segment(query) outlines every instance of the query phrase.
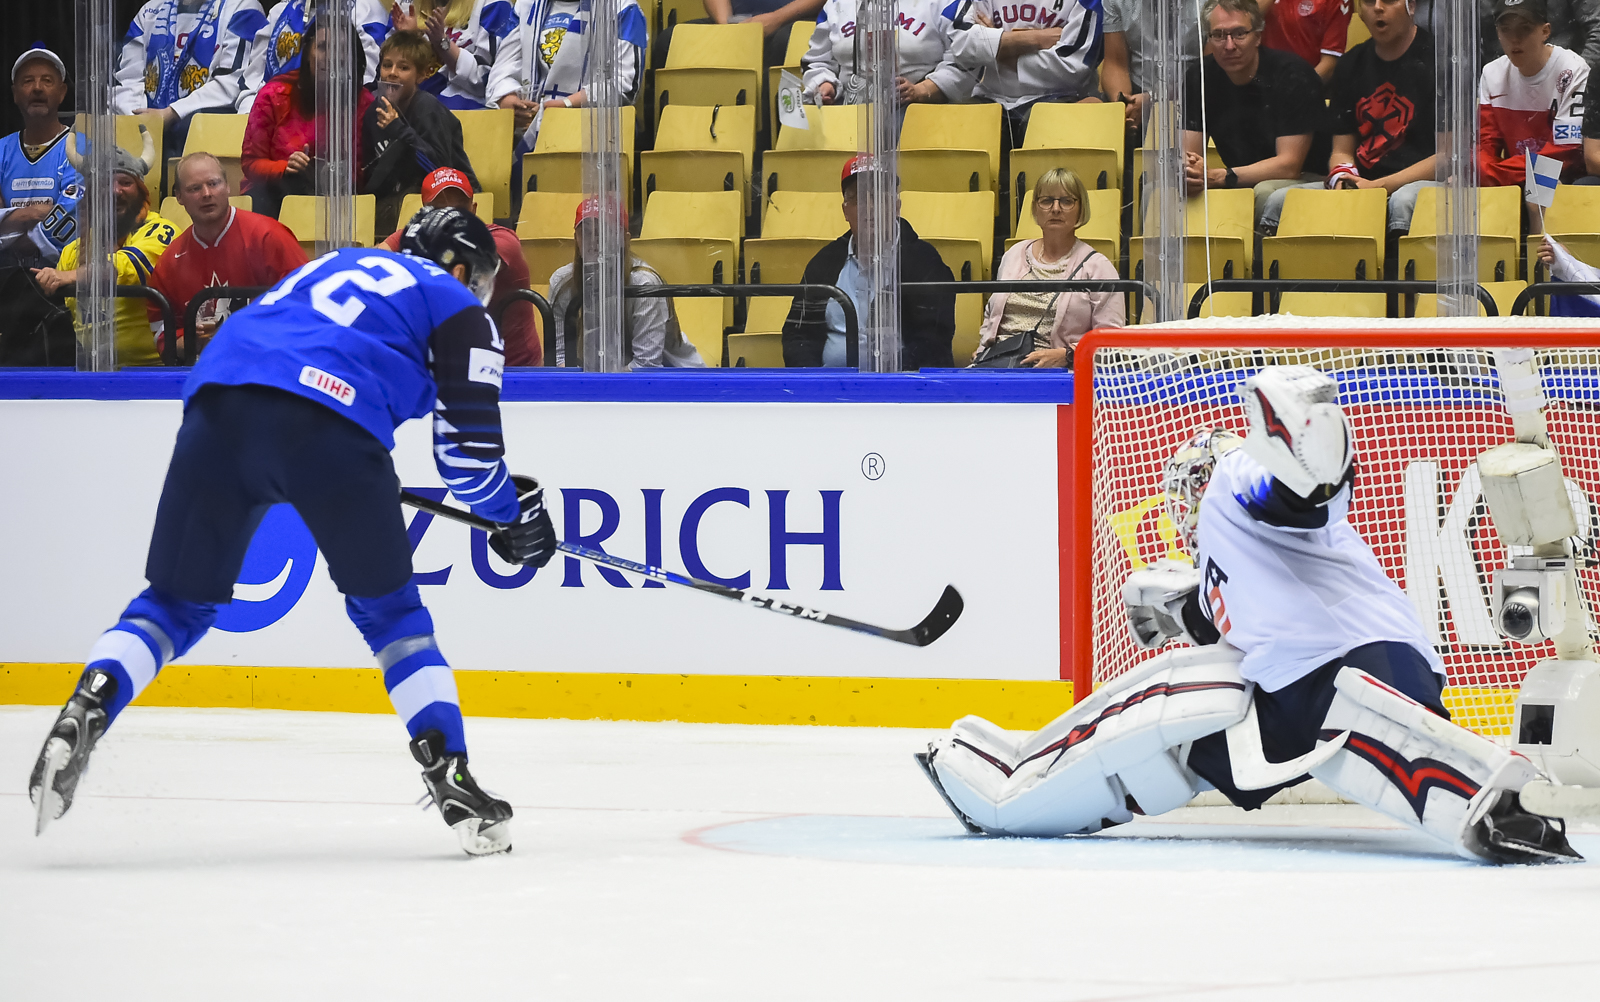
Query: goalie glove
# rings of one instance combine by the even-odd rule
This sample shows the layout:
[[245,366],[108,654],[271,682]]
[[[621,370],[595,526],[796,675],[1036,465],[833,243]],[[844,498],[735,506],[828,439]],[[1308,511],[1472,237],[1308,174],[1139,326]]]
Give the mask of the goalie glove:
[[557,541],[549,515],[544,506],[542,488],[534,478],[514,474],[511,479],[517,491],[519,507],[519,514],[516,521],[502,524],[500,530],[489,535],[490,546],[499,557],[509,563],[531,566],[538,568],[546,565],[555,553]]
[[1351,473],[1354,461],[1352,432],[1347,417],[1337,402],[1338,386],[1334,379],[1308,366],[1269,366],[1245,381],[1241,393],[1250,425],[1243,449],[1295,495],[1321,504],[1332,498]]
[[1190,596],[1197,591],[1201,583],[1201,572],[1193,566],[1171,560],[1161,560],[1151,567],[1131,573],[1123,586],[1122,595],[1127,611],[1131,632],[1136,643],[1142,648],[1158,648],[1171,639],[1181,639],[1193,645],[1201,646],[1184,626],[1183,608]]

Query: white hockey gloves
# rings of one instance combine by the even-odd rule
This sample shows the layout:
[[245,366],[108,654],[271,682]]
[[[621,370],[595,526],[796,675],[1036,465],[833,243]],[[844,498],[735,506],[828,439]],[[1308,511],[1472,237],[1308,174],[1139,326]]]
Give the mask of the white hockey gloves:
[[1198,589],[1201,583],[1201,572],[1193,566],[1170,560],[1161,560],[1151,567],[1131,573],[1123,586],[1123,597],[1133,638],[1141,648],[1156,648],[1175,638],[1199,646],[1184,627],[1182,609],[1189,595]]
[[1250,424],[1244,447],[1247,453],[1296,495],[1309,499],[1321,493],[1320,501],[1332,496],[1353,465],[1353,437],[1348,420],[1337,401],[1337,382],[1310,366],[1270,366],[1246,380],[1241,393]]

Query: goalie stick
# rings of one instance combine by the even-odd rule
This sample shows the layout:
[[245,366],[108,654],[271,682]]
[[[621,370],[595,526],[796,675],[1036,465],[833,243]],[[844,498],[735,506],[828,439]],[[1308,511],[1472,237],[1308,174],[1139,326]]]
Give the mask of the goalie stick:
[[[829,626],[838,627],[918,647],[928,646],[946,633],[964,610],[963,599],[953,586],[948,585],[931,612],[912,628],[899,630],[868,624],[807,607],[785,603],[777,599],[713,583],[611,555],[599,550],[561,541],[556,546],[560,552],[604,566],[638,574],[651,579],[687,587],[736,601],[746,605]],[[498,524],[463,510],[402,490],[399,499],[410,507],[491,533],[499,531]]]

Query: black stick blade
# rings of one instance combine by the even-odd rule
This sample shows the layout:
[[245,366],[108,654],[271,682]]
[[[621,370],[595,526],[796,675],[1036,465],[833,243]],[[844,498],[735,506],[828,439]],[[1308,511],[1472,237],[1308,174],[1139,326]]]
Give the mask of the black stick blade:
[[960,594],[953,586],[948,585],[933,609],[919,624],[904,632],[907,637],[904,641],[920,647],[925,647],[942,637],[955,623],[963,611],[964,602]]

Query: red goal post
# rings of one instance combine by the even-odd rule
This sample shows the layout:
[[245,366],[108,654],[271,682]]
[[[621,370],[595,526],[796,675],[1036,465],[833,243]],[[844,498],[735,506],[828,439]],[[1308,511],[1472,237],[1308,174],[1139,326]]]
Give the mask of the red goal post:
[[[1310,364],[1340,379],[1340,398],[1355,428],[1358,480],[1350,518],[1390,575],[1411,597],[1449,670],[1447,701],[1459,722],[1494,737],[1507,737],[1517,687],[1529,667],[1553,655],[1553,645],[1512,646],[1495,635],[1489,615],[1490,573],[1508,562],[1476,487],[1476,459],[1480,452],[1514,438],[1491,353],[1496,348],[1532,348],[1543,375],[1551,442],[1558,451],[1579,522],[1581,542],[1589,553],[1600,532],[1600,329],[1588,321],[1337,321],[1257,318],[1090,331],[1077,345],[1070,464],[1064,488],[1062,675],[1072,679],[1076,699],[1155,652],[1140,651],[1129,637],[1119,593],[1126,574],[1181,546],[1160,499],[1160,465],[1202,425],[1220,425],[1244,434],[1246,418],[1232,390],[1262,364]],[[1600,572],[1580,561],[1580,579],[1591,615],[1600,605]]]

